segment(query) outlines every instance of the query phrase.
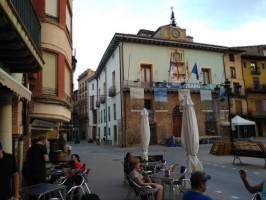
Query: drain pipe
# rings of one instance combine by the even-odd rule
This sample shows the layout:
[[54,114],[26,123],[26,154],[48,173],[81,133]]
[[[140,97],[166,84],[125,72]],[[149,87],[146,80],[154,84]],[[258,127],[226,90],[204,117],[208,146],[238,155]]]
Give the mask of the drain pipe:
[[19,156],[18,165],[18,170],[21,171],[22,171],[23,161],[23,152],[24,142],[25,141],[22,140],[18,141],[18,146],[19,154],[18,158]]

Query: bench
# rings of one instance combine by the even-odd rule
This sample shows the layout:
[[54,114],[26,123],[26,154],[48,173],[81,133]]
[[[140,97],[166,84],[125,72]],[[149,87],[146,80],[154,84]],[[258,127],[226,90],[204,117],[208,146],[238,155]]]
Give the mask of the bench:
[[240,157],[250,157],[259,158],[263,158],[265,162],[264,167],[265,169],[266,167],[266,152],[261,150],[255,150],[239,149],[231,148],[231,153],[234,157],[233,164],[235,164],[235,160],[239,159],[238,160],[240,161],[240,165],[242,163]]

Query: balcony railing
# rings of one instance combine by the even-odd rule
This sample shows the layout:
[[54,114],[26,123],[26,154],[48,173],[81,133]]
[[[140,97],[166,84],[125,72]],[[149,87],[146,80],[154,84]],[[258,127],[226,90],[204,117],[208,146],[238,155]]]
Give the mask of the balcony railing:
[[253,74],[257,75],[261,74],[260,69],[260,67],[251,67],[251,74]]
[[253,117],[260,118],[266,118],[266,112],[264,111],[249,111],[248,114]]
[[100,95],[99,98],[100,103],[104,104],[106,101],[106,95]]
[[96,107],[100,107],[100,101],[96,101]]
[[16,9],[27,30],[35,44],[37,48],[40,48],[40,38],[41,26],[39,22],[38,18],[35,13],[31,0],[11,0],[11,1]]
[[259,92],[266,93],[266,85],[262,84],[264,85],[257,86],[249,87],[246,88],[246,92],[255,92],[255,93]]
[[114,97],[116,94],[116,86],[111,86],[108,90],[108,94],[110,97]]
[[65,99],[69,102],[71,102],[71,100],[70,96],[68,96],[65,92]]

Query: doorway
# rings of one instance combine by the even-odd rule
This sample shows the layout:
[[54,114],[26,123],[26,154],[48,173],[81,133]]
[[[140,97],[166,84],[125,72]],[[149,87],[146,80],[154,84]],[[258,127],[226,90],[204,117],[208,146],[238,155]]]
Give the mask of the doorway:
[[173,130],[173,132],[172,130],[174,136],[177,137],[181,137],[182,120],[182,113],[180,111],[180,107],[178,106],[176,106],[173,111],[172,114],[173,128],[172,126]]

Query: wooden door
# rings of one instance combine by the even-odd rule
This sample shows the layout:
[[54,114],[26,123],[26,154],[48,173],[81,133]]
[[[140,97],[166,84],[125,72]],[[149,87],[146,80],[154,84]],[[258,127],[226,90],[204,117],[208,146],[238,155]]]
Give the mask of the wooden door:
[[173,125],[173,135],[176,137],[181,137],[182,120],[182,115],[172,115]]

